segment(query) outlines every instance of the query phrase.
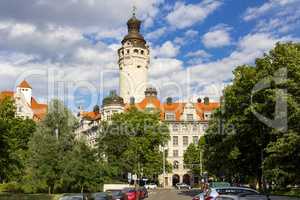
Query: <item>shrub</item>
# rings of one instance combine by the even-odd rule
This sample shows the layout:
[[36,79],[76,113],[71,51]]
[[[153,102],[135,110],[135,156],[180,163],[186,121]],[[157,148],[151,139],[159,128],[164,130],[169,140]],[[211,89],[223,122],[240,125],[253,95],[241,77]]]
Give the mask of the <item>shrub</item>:
[[19,183],[14,182],[10,182],[8,183],[0,184],[0,192],[18,193],[23,192],[21,188],[21,185],[17,184]]

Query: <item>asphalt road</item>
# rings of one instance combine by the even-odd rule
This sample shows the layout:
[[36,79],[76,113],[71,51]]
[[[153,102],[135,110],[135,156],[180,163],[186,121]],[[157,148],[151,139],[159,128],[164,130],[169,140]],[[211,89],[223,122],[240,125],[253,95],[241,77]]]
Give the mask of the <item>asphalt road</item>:
[[[192,200],[192,197],[199,193],[199,191],[195,190],[189,190],[191,191],[184,190],[166,189],[157,189],[159,190],[151,191],[149,193],[149,198],[146,200]],[[277,197],[271,197],[272,200],[300,200],[299,198],[278,197]]]

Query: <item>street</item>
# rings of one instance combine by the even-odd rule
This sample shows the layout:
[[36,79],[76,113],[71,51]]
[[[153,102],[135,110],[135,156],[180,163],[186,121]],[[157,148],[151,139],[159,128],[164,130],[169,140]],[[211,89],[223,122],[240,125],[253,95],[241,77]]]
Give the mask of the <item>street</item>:
[[[192,197],[196,195],[200,191],[194,190],[189,190],[191,191],[183,190],[167,189],[163,190],[161,189],[157,189],[159,190],[151,191],[150,191],[148,200],[192,200]],[[300,200],[299,198],[278,197],[277,197],[271,197],[271,200]]]

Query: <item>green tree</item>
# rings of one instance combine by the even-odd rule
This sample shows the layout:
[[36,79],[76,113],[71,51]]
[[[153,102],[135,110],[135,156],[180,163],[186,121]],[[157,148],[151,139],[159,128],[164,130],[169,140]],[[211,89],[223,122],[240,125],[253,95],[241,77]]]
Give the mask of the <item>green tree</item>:
[[167,126],[159,121],[159,113],[143,112],[133,108],[128,111],[123,113],[114,115],[111,123],[104,123],[101,130],[97,141],[98,153],[106,158],[107,162],[110,167],[115,179],[119,179],[128,172],[135,173],[139,175],[143,174],[145,176],[151,179],[155,178],[162,173],[163,157],[160,147],[168,141],[169,137],[169,131]]
[[20,181],[21,178],[24,172],[24,163],[26,155],[28,148],[28,141],[32,134],[35,130],[35,124],[32,120],[28,119],[23,119],[15,116],[15,110],[14,101],[10,98],[0,99],[0,181],[8,182],[9,181]]
[[[215,113],[213,121],[211,120],[206,138],[205,153],[205,163],[206,167],[211,173],[220,177],[224,176],[230,180],[250,182],[252,180],[258,182],[261,187],[264,174],[270,179],[286,183],[297,182],[299,179],[299,173],[295,163],[300,161],[296,159],[290,159],[295,155],[299,155],[299,146],[295,144],[298,140],[299,132],[299,103],[300,57],[299,44],[288,43],[284,44],[277,44],[274,50],[260,58],[256,60],[256,66],[239,66],[234,71],[234,78],[232,84],[224,89],[224,103],[220,109]],[[270,119],[278,118],[277,124],[281,124],[285,119],[284,112],[279,113],[275,113],[276,104],[278,99],[278,89],[287,89],[287,105],[288,113],[287,120],[288,130],[277,128],[257,117],[254,111]],[[254,88],[260,85],[264,85],[268,83],[270,87],[264,88],[258,91],[254,91]],[[285,69],[287,76],[284,81],[279,81],[278,75],[284,76]],[[285,96],[281,92],[281,96]]]
[[184,154],[184,164],[190,169],[191,169],[194,174],[200,174],[201,172],[201,166],[202,168],[202,174],[204,171],[203,165],[204,167],[203,160],[203,154],[205,143],[205,137],[201,137],[198,143],[198,144],[191,143],[186,150]]
[[38,125],[37,130],[33,135],[30,141],[29,150],[29,154],[27,162],[27,175],[24,179],[34,187],[30,188],[35,191],[47,188],[49,193],[54,192],[55,188],[60,187],[60,181],[64,167],[61,164],[63,161],[66,154],[72,150],[74,143],[74,131],[77,121],[68,109],[58,100],[52,100],[49,104],[48,112],[44,120]]
[[62,179],[63,185],[71,186],[70,189],[74,191],[74,189],[80,188],[80,191],[83,192],[85,187],[87,189],[95,188],[98,184],[102,183],[102,172],[101,165],[98,160],[96,156],[95,150],[89,147],[85,142],[79,141],[75,143],[72,151],[68,152],[64,159],[62,163],[63,167]]

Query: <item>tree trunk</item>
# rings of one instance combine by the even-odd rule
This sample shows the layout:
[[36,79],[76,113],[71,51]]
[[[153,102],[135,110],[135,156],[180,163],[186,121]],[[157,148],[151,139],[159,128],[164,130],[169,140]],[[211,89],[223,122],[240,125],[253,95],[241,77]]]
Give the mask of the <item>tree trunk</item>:
[[84,186],[82,184],[81,188],[81,192],[82,194],[84,190]]
[[51,195],[51,186],[48,186],[48,194]]

